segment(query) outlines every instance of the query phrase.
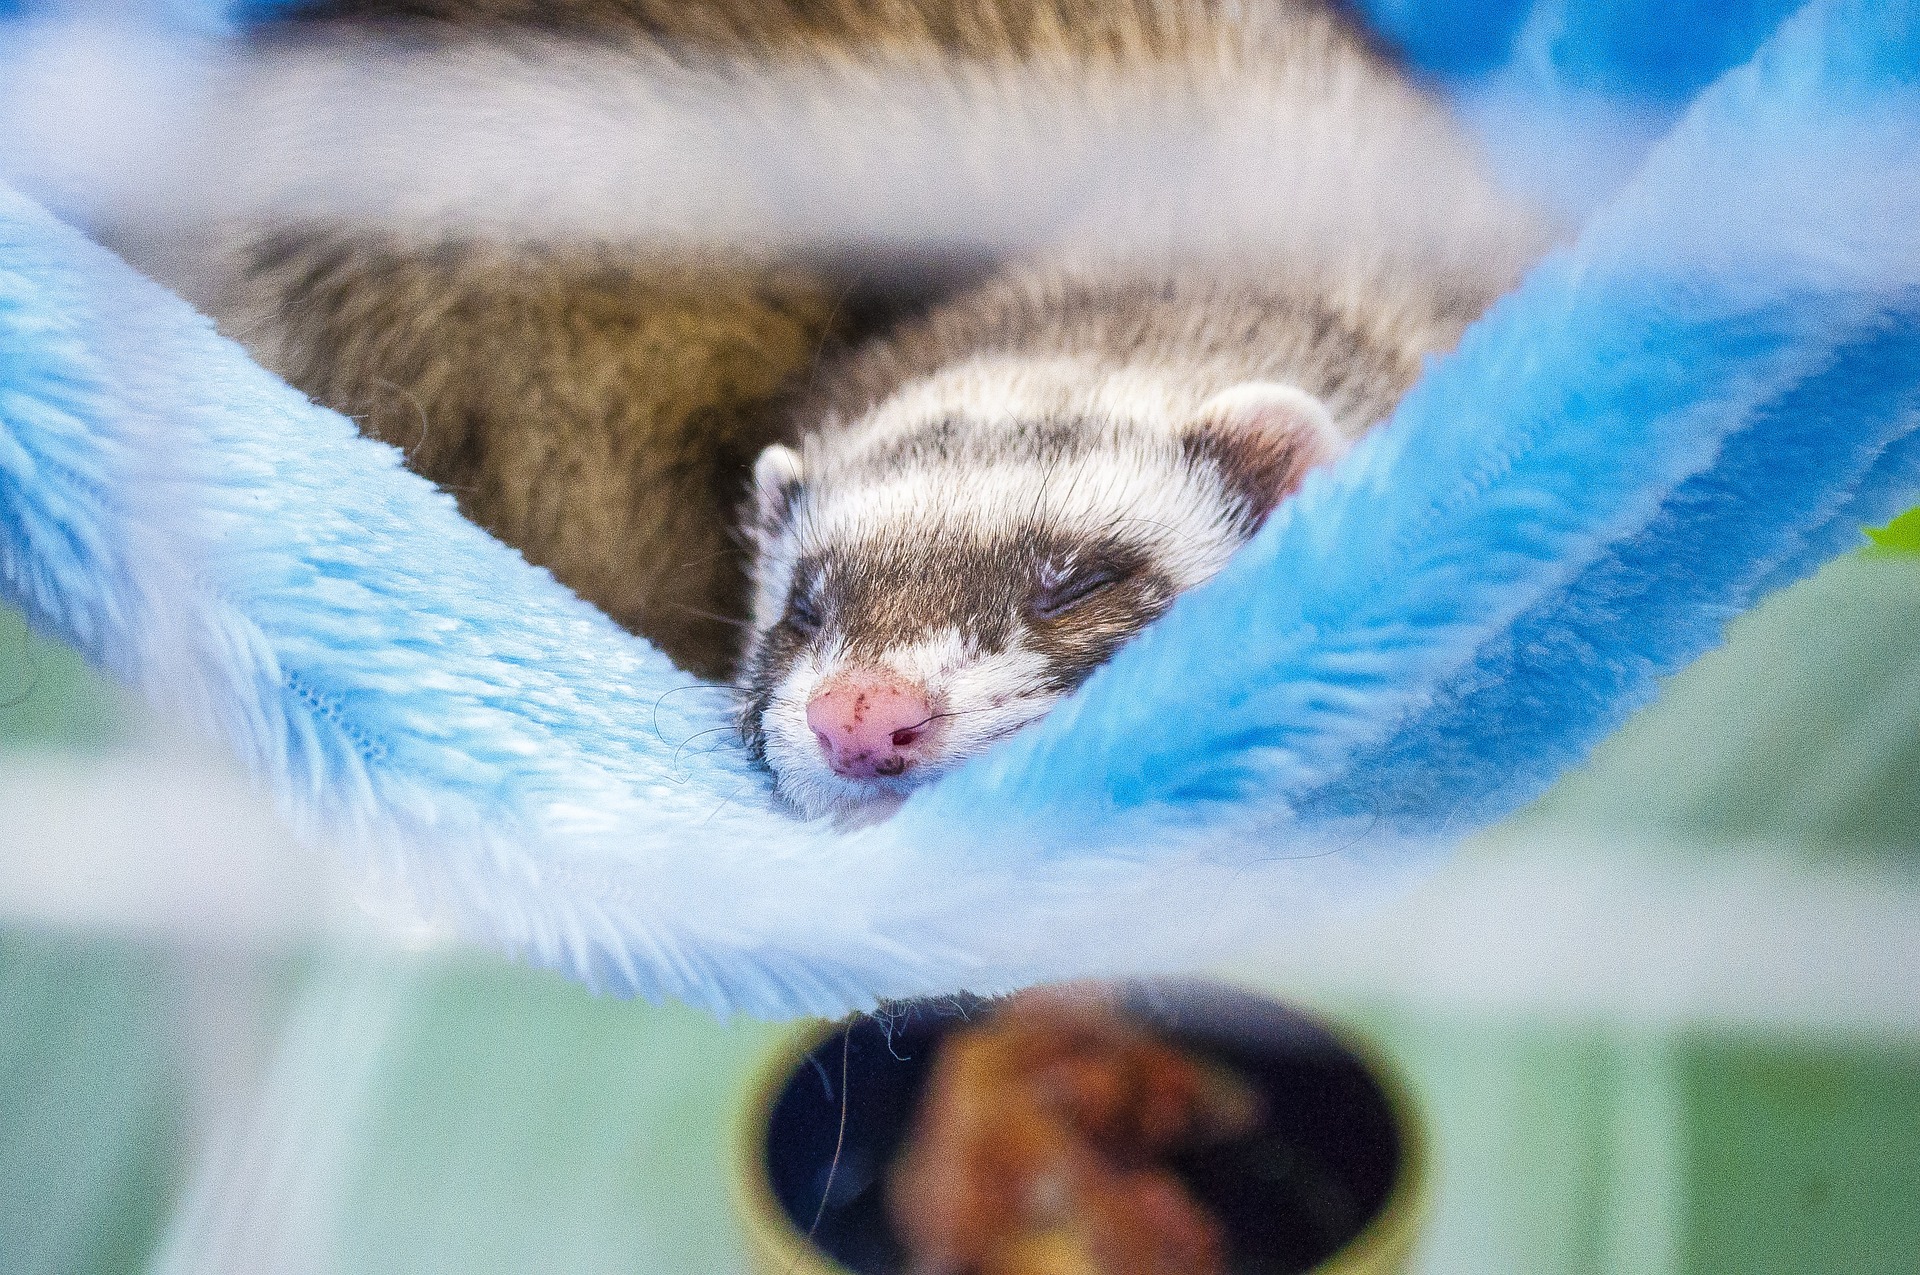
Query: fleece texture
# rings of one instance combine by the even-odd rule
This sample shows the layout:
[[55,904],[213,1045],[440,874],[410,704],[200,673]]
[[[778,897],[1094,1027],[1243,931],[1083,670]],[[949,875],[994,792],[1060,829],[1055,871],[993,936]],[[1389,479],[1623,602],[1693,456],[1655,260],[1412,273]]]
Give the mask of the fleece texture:
[[[470,524],[397,456],[262,371],[191,309],[19,195],[0,194],[0,592],[113,672],[227,741],[315,840],[361,853],[471,935],[608,989],[775,1016],[842,1011],[905,995],[1004,990],[1046,977],[1167,971],[1222,956],[1255,931],[1319,921],[1434,861],[1454,839],[1528,801],[1757,599],[1850,547],[1920,488],[1920,2],[1839,0],[1808,6],[1699,96],[1610,203],[1429,371],[1390,422],[1306,486],[1216,580],[1188,595],[1051,717],[913,799],[890,821],[852,833],[797,823],[774,810],[730,730],[730,705]],[[1378,4],[1388,34],[1437,41],[1434,6]],[[1728,36],[1653,86],[1670,95],[1731,48]],[[1616,63],[1592,24],[1575,30],[1590,78]],[[1620,2],[1621,21],[1663,20]]]

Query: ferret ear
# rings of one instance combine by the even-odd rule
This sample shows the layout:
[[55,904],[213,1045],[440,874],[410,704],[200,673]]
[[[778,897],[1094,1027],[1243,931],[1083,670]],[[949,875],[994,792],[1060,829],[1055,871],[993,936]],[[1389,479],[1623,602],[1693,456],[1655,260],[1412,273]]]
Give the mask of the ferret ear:
[[1294,386],[1273,382],[1244,382],[1215,395],[1204,404],[1183,439],[1190,455],[1213,464],[1237,494],[1243,496],[1261,521],[1299,486],[1308,470],[1337,460],[1350,446],[1320,399]]
[[793,448],[777,443],[764,448],[755,463],[753,473],[756,522],[761,529],[771,530],[784,523],[798,494],[803,476],[802,458]]

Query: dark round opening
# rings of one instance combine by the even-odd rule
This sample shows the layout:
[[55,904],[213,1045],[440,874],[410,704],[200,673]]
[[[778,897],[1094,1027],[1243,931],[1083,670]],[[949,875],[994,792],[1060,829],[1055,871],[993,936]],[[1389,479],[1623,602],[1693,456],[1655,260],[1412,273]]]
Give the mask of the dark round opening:
[[[1391,1101],[1358,1058],[1315,1021],[1270,1001],[1226,988],[1182,985],[1146,988],[1130,997],[1132,1008],[1165,1038],[1236,1069],[1265,1095],[1268,1115],[1255,1134],[1174,1162],[1189,1188],[1218,1218],[1228,1237],[1231,1269],[1244,1275],[1288,1275],[1309,1270],[1355,1239],[1386,1205],[1406,1154]],[[895,1275],[905,1269],[905,1255],[890,1229],[883,1193],[886,1170],[911,1122],[938,1039],[956,1024],[990,1010],[978,1003],[944,1002],[899,1008],[883,1018],[860,1018],[826,1038],[784,1081],[773,1104],[767,1142],[767,1166],[774,1195],[794,1225],[835,1261],[861,1275]],[[846,1095],[844,1140],[837,1167],[833,1164]]]

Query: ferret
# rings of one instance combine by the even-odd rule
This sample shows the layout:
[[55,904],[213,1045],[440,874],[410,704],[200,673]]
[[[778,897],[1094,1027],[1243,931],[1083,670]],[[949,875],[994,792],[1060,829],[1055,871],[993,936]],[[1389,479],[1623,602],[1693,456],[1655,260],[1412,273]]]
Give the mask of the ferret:
[[[1136,58],[1212,105],[1239,103],[1299,132],[1300,167],[1316,188],[1291,192],[1285,209],[1308,214],[1277,229],[1222,195],[1218,233],[1199,234],[1166,211],[1119,214],[1004,268],[995,278],[833,362],[795,416],[796,437],[760,452],[742,522],[752,542],[751,626],[740,678],[743,736],[796,813],[856,823],[883,816],[914,790],[1041,718],[1182,593],[1214,576],[1315,468],[1336,462],[1358,437],[1386,418],[1430,356],[1451,348],[1471,321],[1513,284],[1544,243],[1538,220],[1494,191],[1445,115],[1337,14],[1314,4],[1199,6],[1176,48],[1146,37],[1102,57]],[[1155,5],[1106,6],[1136,16]]]
[[[953,104],[961,141],[972,111],[1015,133],[1063,102],[1109,134],[1158,131],[1169,151],[1155,171],[1110,173],[1118,198],[965,285],[888,298],[824,262],[718,255],[680,260],[616,241],[543,244],[460,236],[425,244],[354,224],[252,225],[232,244],[230,276],[197,298],[274,369],[407,452],[409,464],[455,493],[465,511],[699,675],[730,676],[741,694],[743,740],[797,814],[864,820],[1046,713],[1182,592],[1213,576],[1314,468],[1334,462],[1538,255],[1546,236],[1534,215],[1499,193],[1448,116],[1329,0],[316,0],[272,31],[586,41],[659,64],[714,69],[751,99],[761,85],[853,85],[883,118],[893,85],[924,87],[916,101]],[[1155,194],[1164,175],[1186,180],[1175,198]]]

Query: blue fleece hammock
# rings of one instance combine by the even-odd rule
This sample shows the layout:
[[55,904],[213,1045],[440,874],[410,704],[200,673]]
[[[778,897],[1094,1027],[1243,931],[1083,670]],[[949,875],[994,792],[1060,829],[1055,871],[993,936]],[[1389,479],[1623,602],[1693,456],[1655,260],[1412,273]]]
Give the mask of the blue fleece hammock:
[[[1527,802],[1766,592],[1806,574],[1912,499],[1920,478],[1920,17],[1912,2],[1812,4],[1681,112],[1694,88],[1757,46],[1776,13],[1759,3],[1728,16],[1614,6],[1429,5],[1378,2],[1376,20],[1437,73],[1532,85],[1546,111],[1589,90],[1627,91],[1679,117],[1637,176],[1426,374],[1392,419],[1287,505],[1217,580],[1187,596],[1046,721],[917,796],[886,824],[846,834],[779,815],[731,737],[726,695],[694,688],[667,660],[480,531],[384,446],[265,373],[189,308],[20,196],[0,195],[0,592],[108,669],[219,733],[313,833],[369,853],[468,933],[607,989],[780,1015],[871,1006],[880,998],[1174,967],[1217,957],[1254,931],[1297,926],[1432,861],[1452,839]],[[1626,37],[1658,21],[1685,31],[1649,45]]]

